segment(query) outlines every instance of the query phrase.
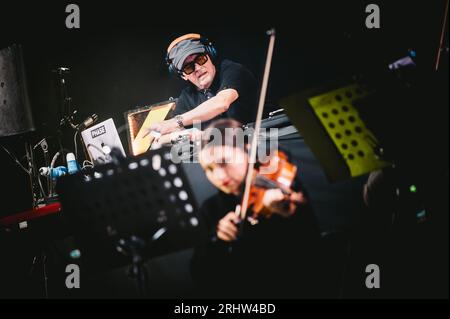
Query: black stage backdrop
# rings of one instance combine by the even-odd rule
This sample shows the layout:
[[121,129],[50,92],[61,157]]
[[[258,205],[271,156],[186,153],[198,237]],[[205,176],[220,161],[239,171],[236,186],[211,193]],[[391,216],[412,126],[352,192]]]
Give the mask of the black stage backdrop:
[[[81,29],[69,31],[64,24],[68,1],[52,2],[1,4],[0,49],[15,44],[22,44],[30,99],[36,130],[30,137],[35,143],[45,136],[49,140],[52,154],[57,148],[56,142],[59,105],[54,69],[63,66],[71,68],[68,85],[73,107],[78,110],[77,121],[82,120],[94,112],[103,120],[112,117],[118,127],[123,143],[127,146],[126,130],[123,113],[138,106],[150,105],[176,96],[184,85],[183,81],[170,77],[164,63],[165,49],[173,38],[184,33],[197,32],[212,40],[221,55],[246,65],[261,82],[268,40],[264,32],[273,26],[278,30],[268,94],[273,109],[278,100],[290,94],[336,80],[350,79],[353,74],[387,67],[388,63],[406,55],[408,49],[416,49],[424,65],[432,68],[438,46],[444,1],[428,2],[426,7],[419,3],[403,1],[397,4],[380,2],[382,22],[380,30],[370,30],[365,27],[365,7],[369,2],[324,3],[308,4],[297,3],[285,4],[279,2],[263,7],[241,7],[229,1],[214,8],[207,2],[179,4],[172,8],[145,2],[93,2],[75,1],[81,8]],[[303,164],[305,184],[315,202],[317,218],[323,232],[348,230],[359,225],[365,213],[361,197],[361,188],[367,177],[332,185],[328,183],[314,156],[301,140],[288,145]],[[190,250],[153,261],[151,285],[155,297],[170,297],[189,296],[191,285],[188,270]],[[26,176],[1,149],[0,166],[2,170],[0,217],[31,208],[30,191]],[[82,296],[133,297],[134,286],[122,269],[90,283]],[[10,280],[2,296],[23,296],[30,283]],[[0,141],[21,159],[24,153],[21,137],[9,137]],[[3,267],[8,271],[27,271],[30,258],[14,256],[23,266],[16,268],[12,262]],[[448,122],[438,112],[432,126],[439,128],[448,137]],[[198,184],[199,201],[213,192],[210,184]],[[73,149],[73,132],[67,128],[63,133],[64,147]],[[15,243],[1,243],[13,252],[20,247]],[[448,161],[448,148],[442,144],[442,157]],[[30,291],[24,295],[39,296],[41,292]],[[201,172],[194,170],[191,178],[195,179]],[[448,176],[443,185],[448,188]],[[434,105],[428,105],[423,108],[429,110]],[[410,294],[419,293],[419,287]],[[338,248],[345,250],[345,243]]]
[[[293,93],[335,80],[348,79],[355,73],[385,68],[387,64],[405,55],[410,48],[417,50],[423,63],[431,67],[438,45],[443,3],[430,4],[425,7],[418,4],[381,4],[382,24],[380,29],[366,29],[365,24],[365,3],[332,4],[328,3],[290,5],[279,3],[261,7],[238,7],[232,3],[214,8],[207,5],[196,12],[191,6],[178,5],[176,14],[167,8],[143,2],[116,3],[112,2],[79,2],[81,17],[81,29],[66,29],[65,24],[67,1],[53,2],[2,4],[0,47],[4,48],[15,43],[22,44],[32,110],[37,131],[32,137],[35,142],[46,136],[56,148],[56,133],[59,120],[59,94],[54,69],[61,66],[69,67],[71,71],[67,78],[73,109],[78,110],[77,121],[81,121],[94,112],[103,120],[112,117],[119,128],[123,142],[127,146],[123,113],[138,106],[150,105],[176,96],[184,85],[183,81],[170,77],[164,63],[165,49],[173,38],[183,33],[196,32],[203,34],[213,41],[221,55],[246,65],[261,82],[268,41],[264,31],[276,26],[277,39],[268,93],[271,108],[275,108],[279,99]],[[31,205],[26,177],[2,150],[0,160],[5,172],[1,216],[23,210]],[[19,138],[9,138],[1,141],[19,157],[24,156],[23,143]],[[73,130],[63,130],[64,146],[73,150]]]

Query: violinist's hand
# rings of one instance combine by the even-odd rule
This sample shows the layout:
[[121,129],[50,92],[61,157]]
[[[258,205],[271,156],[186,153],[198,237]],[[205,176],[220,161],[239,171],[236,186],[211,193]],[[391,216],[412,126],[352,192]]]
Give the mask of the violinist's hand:
[[265,192],[263,199],[263,203],[266,208],[272,213],[278,214],[284,217],[288,217],[294,214],[296,210],[298,205],[306,203],[306,199],[302,192],[293,192],[289,195],[284,195],[280,189],[270,189]]
[[237,216],[235,212],[229,212],[226,216],[221,219],[217,225],[216,234],[217,232],[217,237],[222,240],[228,242],[236,240],[238,232],[238,229],[236,225],[238,224],[240,220],[238,216]]

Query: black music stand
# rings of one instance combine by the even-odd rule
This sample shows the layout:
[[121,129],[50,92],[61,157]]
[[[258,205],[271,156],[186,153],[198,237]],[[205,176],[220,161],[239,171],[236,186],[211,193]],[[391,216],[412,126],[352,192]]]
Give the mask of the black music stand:
[[61,178],[57,186],[64,212],[68,217],[75,238],[81,252],[82,266],[88,273],[97,273],[132,263],[130,274],[136,279],[140,295],[145,296],[147,276],[143,262],[150,258],[192,247],[198,243],[206,234],[203,220],[198,212],[191,187],[181,166],[172,162],[170,148],[162,148],[137,157],[127,159],[116,157],[114,162],[96,167],[89,173],[81,173]]

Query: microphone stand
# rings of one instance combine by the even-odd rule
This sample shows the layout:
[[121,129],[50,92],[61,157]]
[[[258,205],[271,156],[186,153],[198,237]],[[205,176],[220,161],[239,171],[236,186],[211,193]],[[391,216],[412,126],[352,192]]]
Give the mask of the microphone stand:
[[60,97],[59,114],[60,120],[58,129],[57,133],[57,137],[61,155],[64,163],[66,157],[64,152],[64,148],[62,144],[62,127],[68,124],[74,129],[77,127],[72,123],[73,117],[77,111],[71,112],[71,97],[68,96],[68,93],[65,76],[63,75],[70,73],[70,69],[66,67],[59,67],[55,70],[52,71],[57,74],[57,80],[59,87]]
[[37,189],[38,187],[36,181],[39,177],[37,174],[37,171],[34,162],[33,150],[30,143],[27,141],[25,141],[25,150],[28,168],[30,180],[30,184],[32,192],[32,204],[33,208],[34,208],[38,207],[40,200],[45,197],[44,196],[42,189]]
[[[97,121],[98,117],[96,114],[91,115],[88,119],[83,122],[79,124],[74,124],[74,117],[77,113],[77,109],[72,111],[71,103],[72,99],[68,94],[68,91],[66,81],[64,75],[70,73],[70,69],[66,67],[60,67],[52,72],[57,73],[60,95],[60,106],[59,113],[60,119],[58,132],[58,140],[60,151],[61,156],[63,157],[63,161],[65,161],[66,155],[64,152],[64,148],[62,144],[62,127],[67,125],[68,126],[75,130],[74,141],[75,154],[76,160],[78,160],[77,143],[77,136],[79,132],[88,127]],[[84,149],[85,158],[87,157]]]
[[[44,138],[36,144],[33,148],[34,151],[38,146],[40,146],[43,152],[44,156],[44,160],[45,164],[43,164],[47,167],[50,167],[50,163],[49,156],[48,146],[47,142],[45,138]],[[53,186],[50,175],[48,176],[47,177],[47,182],[48,198],[51,198],[53,195]]]

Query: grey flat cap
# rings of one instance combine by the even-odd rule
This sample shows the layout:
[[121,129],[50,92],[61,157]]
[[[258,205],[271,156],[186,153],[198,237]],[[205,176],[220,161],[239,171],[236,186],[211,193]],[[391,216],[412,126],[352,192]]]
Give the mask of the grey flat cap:
[[187,57],[192,54],[201,53],[205,52],[204,45],[197,39],[188,39],[183,41],[182,41],[175,46],[169,53],[169,58],[172,62],[176,69],[181,70],[184,62]]

